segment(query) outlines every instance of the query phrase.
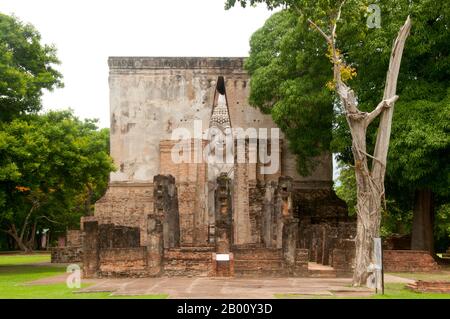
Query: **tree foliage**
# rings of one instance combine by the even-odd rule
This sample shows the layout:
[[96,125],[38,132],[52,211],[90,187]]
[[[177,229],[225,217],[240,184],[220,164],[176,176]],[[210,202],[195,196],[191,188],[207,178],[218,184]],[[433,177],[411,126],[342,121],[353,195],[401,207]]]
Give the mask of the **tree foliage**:
[[61,111],[59,112],[49,112],[43,115],[31,115],[19,118],[0,125],[0,228],[12,236],[23,250],[32,248],[33,238],[37,227],[60,229],[76,225],[79,221],[79,217],[91,213],[91,204],[102,195],[107,186],[109,174],[114,168],[109,153],[109,133],[107,129],[98,130],[93,120],[82,121],[75,117],[71,111]]
[[56,56],[56,49],[52,46],[41,44],[41,37],[39,33],[32,25],[23,23],[16,18],[6,15],[0,13],[0,121],[9,121],[18,115],[30,112],[35,112],[41,110],[41,97],[43,93],[43,89],[51,90],[62,86],[61,75],[54,67],[59,61]]
[[303,23],[299,24],[297,16],[290,11],[280,11],[268,19],[264,26],[253,34],[250,44],[251,48],[250,56],[245,63],[245,67],[251,75],[251,87],[249,101],[251,105],[258,107],[265,113],[269,113],[288,139],[290,148],[300,158],[297,162],[299,171],[305,176],[314,163],[314,158],[330,148],[332,120],[332,94],[324,85],[330,78],[330,67],[328,59],[322,53],[326,48],[326,44],[321,45],[318,52],[316,43],[323,42],[317,34],[309,31]]

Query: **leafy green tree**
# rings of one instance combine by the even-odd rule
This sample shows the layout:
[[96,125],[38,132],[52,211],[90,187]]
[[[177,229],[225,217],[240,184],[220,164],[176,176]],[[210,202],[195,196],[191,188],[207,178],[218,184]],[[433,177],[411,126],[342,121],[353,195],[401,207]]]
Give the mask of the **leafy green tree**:
[[63,229],[76,225],[80,216],[90,214],[94,202],[106,189],[110,173],[114,168],[109,152],[109,135],[106,129],[98,130],[93,120],[81,121],[73,115],[72,111],[61,111],[59,112],[49,112],[43,115],[29,115],[0,125],[0,229],[13,237],[20,249],[27,251],[33,249],[37,228]]
[[289,147],[298,157],[298,170],[306,176],[316,162],[313,158],[329,150],[332,136],[333,102],[331,91],[323,84],[330,80],[330,64],[328,58],[322,53],[326,51],[326,45],[317,33],[311,31],[298,21],[298,16],[290,11],[282,11],[275,14],[267,20],[264,26],[252,35],[250,43],[251,50],[249,58],[245,62],[245,67],[251,76],[249,101],[251,105],[258,107],[265,113],[270,114],[276,123],[285,134],[289,142]]
[[32,25],[23,23],[16,18],[6,15],[0,13],[0,121],[9,121],[19,115],[26,113],[39,111],[41,108],[41,97],[43,93],[43,89],[51,90],[62,86],[61,75],[54,67],[59,61],[56,56],[56,49],[52,46],[45,45],[41,44],[41,37],[39,33]]

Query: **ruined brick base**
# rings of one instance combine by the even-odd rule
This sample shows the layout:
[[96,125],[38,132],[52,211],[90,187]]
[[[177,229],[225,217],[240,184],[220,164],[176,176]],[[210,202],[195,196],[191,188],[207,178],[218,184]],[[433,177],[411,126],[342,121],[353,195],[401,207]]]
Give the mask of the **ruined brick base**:
[[80,263],[82,260],[82,247],[54,247],[56,248],[51,248],[51,262],[54,263]]
[[435,271],[440,269],[438,265],[429,252],[425,251],[407,250],[385,250],[383,253],[383,258],[384,270],[387,272],[422,272]]
[[207,276],[212,275],[212,256],[214,249],[213,247],[184,247],[180,248],[172,248],[164,251],[163,274],[170,276]]
[[420,280],[416,282],[411,284],[407,284],[407,288],[417,292],[422,292],[422,293],[426,292],[431,293],[445,293],[449,294],[450,292],[450,281],[422,281]]

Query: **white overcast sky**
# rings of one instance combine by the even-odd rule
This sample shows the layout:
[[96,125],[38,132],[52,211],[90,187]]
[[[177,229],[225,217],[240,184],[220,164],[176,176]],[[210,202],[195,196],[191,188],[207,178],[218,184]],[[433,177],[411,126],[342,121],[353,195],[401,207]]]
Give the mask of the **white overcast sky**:
[[224,0],[62,0],[0,0],[0,13],[13,14],[23,21],[34,25],[41,34],[44,43],[56,45],[58,52],[58,56],[62,63],[58,68],[64,76],[65,88],[45,93],[43,100],[44,110],[53,109],[72,108],[80,118],[99,118],[99,127],[109,127],[108,68],[106,59],[110,56],[247,56],[249,49],[249,39],[252,33],[262,26],[264,22],[273,12],[267,11],[264,6],[244,9],[236,7],[228,11],[224,10]]

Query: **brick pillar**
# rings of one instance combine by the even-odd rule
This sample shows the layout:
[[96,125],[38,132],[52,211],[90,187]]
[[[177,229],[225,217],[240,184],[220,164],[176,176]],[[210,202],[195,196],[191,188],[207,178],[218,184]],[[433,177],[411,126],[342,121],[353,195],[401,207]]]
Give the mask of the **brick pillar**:
[[217,187],[215,195],[215,203],[216,207],[215,212],[215,222],[216,228],[215,232],[216,238],[216,252],[220,254],[225,253],[229,253],[231,249],[232,241],[232,220],[231,197],[231,180],[226,173],[222,173],[217,179]]
[[99,256],[100,251],[99,238],[98,221],[86,221],[83,225],[83,275],[85,278],[96,277],[100,265]]
[[282,246],[283,256],[288,270],[290,274],[294,273],[296,262],[297,245],[298,237],[298,229],[299,219],[290,217],[285,217],[283,221],[283,231]]
[[265,247],[270,248],[275,246],[274,239],[274,228],[273,226],[276,218],[275,205],[275,201],[276,183],[272,181],[267,183],[265,190],[264,202],[263,207],[262,235],[263,242]]
[[[216,252],[213,256],[213,268],[216,272],[212,275],[219,276],[234,276],[234,264],[233,255],[231,252],[231,247],[233,242],[232,227],[232,217],[231,194],[231,180],[226,173],[222,173],[217,179],[217,186],[215,194],[215,236]],[[228,256],[228,260],[224,259],[218,260],[219,255]]]
[[162,270],[163,246],[163,228],[162,224],[160,220],[151,216],[148,216],[147,229],[148,234],[147,251],[147,268],[150,275],[159,275]]
[[162,223],[163,235],[163,242],[164,248],[168,248],[179,247],[180,243],[180,227],[179,218],[178,201],[177,188],[175,184],[175,178],[170,175],[156,175],[154,178],[154,210],[153,217],[157,219]]
[[293,218],[293,206],[292,185],[292,181],[293,181],[291,177],[279,177],[278,182],[278,186],[276,192],[276,202],[275,207],[276,213],[275,215],[277,220],[275,221],[276,227],[276,248],[283,248],[283,235],[284,221],[287,219]]

